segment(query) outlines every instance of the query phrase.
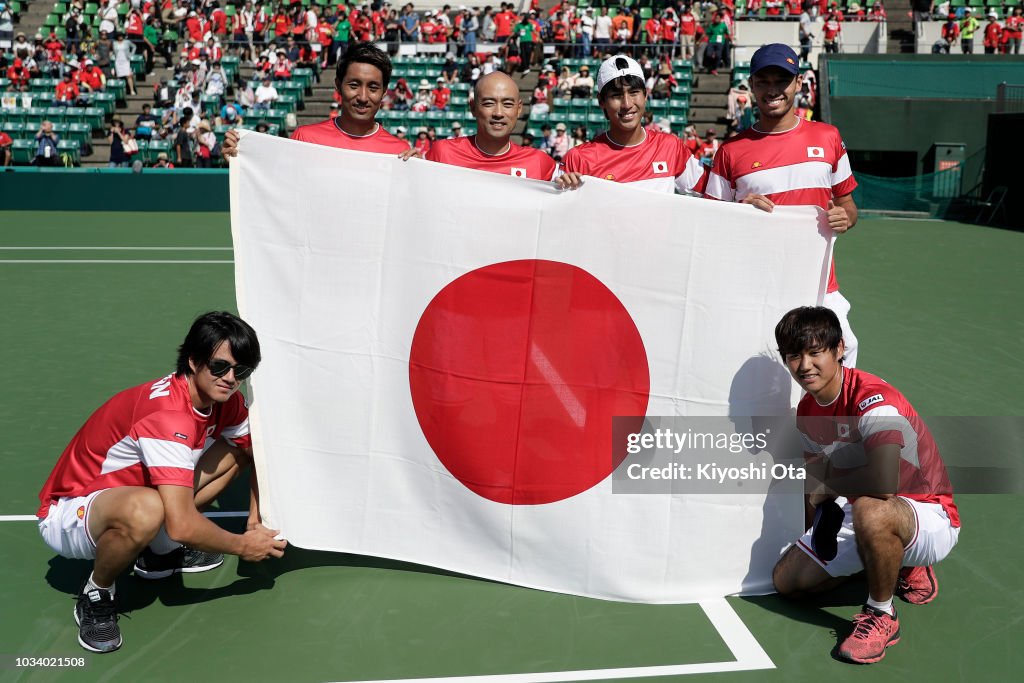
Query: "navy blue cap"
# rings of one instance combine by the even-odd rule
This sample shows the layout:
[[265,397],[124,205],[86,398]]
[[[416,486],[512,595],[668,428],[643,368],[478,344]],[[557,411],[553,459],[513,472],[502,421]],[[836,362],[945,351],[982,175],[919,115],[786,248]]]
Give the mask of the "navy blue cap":
[[796,76],[799,72],[799,62],[798,57],[794,50],[787,45],[779,43],[774,43],[761,46],[751,58],[750,67],[750,73],[753,74],[767,67],[776,66]]

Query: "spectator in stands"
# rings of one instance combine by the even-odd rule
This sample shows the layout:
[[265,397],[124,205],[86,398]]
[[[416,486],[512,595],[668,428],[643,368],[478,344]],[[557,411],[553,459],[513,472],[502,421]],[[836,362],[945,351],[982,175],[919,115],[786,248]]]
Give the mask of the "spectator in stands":
[[730,90],[728,96],[728,112],[727,117],[729,125],[728,133],[739,132],[748,128],[753,124],[753,116],[752,99],[747,81],[742,81]]
[[131,95],[136,95],[134,78],[131,66],[131,59],[135,54],[135,45],[125,39],[123,34],[117,33],[113,44],[112,53],[115,76],[120,79],[124,79],[127,83],[127,92]]
[[455,54],[451,52],[447,52],[445,59],[445,63],[442,67],[441,76],[446,84],[450,85],[459,81],[459,68],[455,60]]
[[825,18],[823,26],[823,44],[826,53],[838,53],[840,46],[840,35],[842,28],[842,15],[835,3],[832,3],[832,7]]
[[162,168],[173,169],[174,165],[169,161],[167,152],[159,152],[156,160],[153,164],[152,168]]
[[802,64],[808,62],[813,43],[812,21],[808,11],[804,8],[799,17],[799,22],[798,35],[800,47],[799,59]]
[[577,34],[577,57],[586,57],[588,58],[593,56],[592,42],[595,29],[595,19],[593,15],[593,8],[587,7],[579,20],[579,26]]
[[560,122],[555,125],[555,133],[551,136],[549,144],[551,156],[560,163],[572,145],[572,141],[567,132],[567,127],[565,123]]
[[972,54],[974,45],[974,35],[979,27],[979,23],[977,19],[973,17],[971,9],[968,7],[964,9],[964,17],[960,22],[961,48],[963,54]]
[[[472,84],[480,77],[480,62],[477,54],[474,52],[467,55],[466,62],[462,65],[459,77],[460,81]],[[476,75],[473,74],[475,69]]]
[[222,126],[239,126],[244,122],[242,114],[242,109],[240,105],[235,103],[229,103],[222,106],[218,116],[215,120],[215,125]]
[[463,10],[462,21],[463,45],[463,55],[467,56],[475,54],[477,49],[477,37],[480,30],[480,21],[477,8],[467,8]]
[[586,128],[582,126],[578,126],[573,130],[572,141],[571,139],[570,149],[580,146],[588,141],[588,137]]
[[175,155],[175,162],[177,167],[186,168],[190,168],[194,165],[193,144],[194,125],[192,121],[193,117],[193,111],[191,107],[184,107],[177,131],[174,138],[173,147]]
[[340,5],[337,9],[337,20],[334,25],[333,48],[333,63],[342,58],[347,50],[350,43],[352,30],[352,25],[348,17]]
[[6,76],[10,81],[13,88],[17,90],[23,91],[28,89],[30,78],[31,78],[29,70],[25,68],[23,59],[16,57],[13,61],[11,66],[6,70]]
[[998,22],[998,16],[995,10],[990,9],[987,16],[988,22],[985,27],[983,40],[984,54],[995,54],[1000,44],[1002,36],[1002,28]]
[[195,133],[196,147],[196,166],[199,168],[211,168],[215,160],[219,157],[219,153],[216,135],[212,132],[210,124],[207,120],[201,120],[198,125]]
[[111,61],[113,50],[113,42],[107,32],[101,29],[99,33],[99,37],[96,42],[96,55],[95,62],[103,71],[107,77],[113,77],[113,72],[111,68],[112,61]]
[[400,15],[401,35],[402,42],[417,42],[419,38],[419,31],[420,19],[418,13],[415,12],[411,3],[403,7]]
[[14,41],[14,13],[4,0],[0,0],[0,52],[4,52],[9,50],[13,47]]
[[87,57],[79,73],[79,85],[90,93],[100,92],[105,89],[106,82],[106,78],[101,69],[95,63],[93,59]]
[[65,48],[69,54],[73,54],[77,53],[83,26],[84,20],[81,14],[81,10],[73,6],[65,16],[64,20],[65,38]]
[[783,18],[784,14],[785,3],[784,0],[765,0],[766,14],[766,18],[771,19],[779,19]]
[[849,4],[844,17],[845,21],[857,22],[866,21],[866,14],[857,1]]
[[123,122],[116,118],[112,120],[107,140],[110,145],[110,152],[108,164],[108,168],[120,168],[128,166],[130,158],[125,149],[125,141],[128,137],[123,126]]
[[439,77],[435,86],[431,93],[431,100],[430,111],[447,111],[451,96],[451,90],[447,87],[444,77]]
[[0,129],[0,166],[4,167],[11,166],[13,154],[12,153],[13,139],[5,132]]
[[516,23],[516,15],[511,9],[513,5],[502,2],[500,6],[500,11],[494,15],[493,20],[495,25],[494,32],[494,42],[501,44],[506,44],[513,34],[513,28]]
[[701,140],[700,149],[700,160],[707,166],[711,166],[714,156],[720,145],[719,141],[716,137],[716,129],[712,126],[706,129],[705,137]]
[[142,111],[137,117],[135,123],[135,134],[138,139],[149,140],[152,138],[154,129],[156,128],[159,122],[156,116],[151,113],[151,106],[147,103],[142,105]]
[[254,109],[258,111],[265,111],[273,108],[280,95],[269,77],[264,77],[260,86],[255,89],[255,98]]
[[660,50],[659,46],[661,38],[661,25],[658,16],[652,14],[645,23],[643,29],[644,41],[653,53],[657,54]]
[[683,140],[684,144],[690,152],[695,158],[700,158],[701,145],[701,141],[697,133],[697,129],[695,125],[690,124],[684,129]]
[[55,88],[55,93],[54,104],[62,106],[76,106],[81,98],[80,90],[77,84],[74,80],[74,69],[69,67],[65,72],[62,80],[58,82]]
[[959,24],[954,13],[949,13],[947,20],[942,26],[940,30],[940,39],[933,48],[933,52],[949,54],[952,44],[955,44],[960,34]]
[[[273,65],[273,80],[290,80],[292,75],[293,61],[285,50],[279,49],[276,53],[276,60]],[[298,55],[298,47],[294,44],[294,40],[290,35],[288,39],[289,44],[293,46],[294,51],[297,61]]]
[[670,99],[675,88],[678,87],[678,83],[674,76],[669,55],[667,53],[665,57],[660,63],[658,73],[647,80],[648,93],[652,99]]
[[542,76],[538,78],[537,86],[532,93],[530,115],[536,114],[541,115],[549,113],[549,85],[546,77]]
[[424,157],[430,150],[431,144],[427,131],[424,129],[420,129],[417,134],[416,140],[413,146],[414,149],[418,151]]
[[426,79],[421,79],[419,83],[415,98],[411,107],[411,111],[422,112],[429,111],[432,102],[432,98],[430,82]]
[[60,165],[59,154],[58,150],[59,136],[53,129],[53,123],[48,120],[43,120],[39,129],[35,135],[36,147],[33,163],[38,166],[44,166],[55,167]]
[[394,88],[389,91],[386,96],[390,109],[397,111],[405,111],[409,110],[413,103],[415,96],[411,90],[405,78],[399,78]]
[[451,139],[459,138],[464,136],[464,135],[461,123],[458,121],[454,121],[452,124],[452,128]]
[[593,41],[596,51],[602,55],[609,51],[612,40],[612,19],[608,14],[608,7],[601,7],[601,14],[595,19],[593,34]]
[[1004,29],[1008,39],[1008,47],[1007,52],[1012,51],[1013,54],[1019,54],[1021,45],[1022,34],[1024,34],[1024,8],[1018,5],[1013,11],[1013,15],[1007,16]]
[[118,0],[109,0],[106,4],[101,7],[97,13],[101,20],[99,27],[101,32],[106,31],[109,35],[113,36],[119,27],[119,17],[117,9],[119,3]]
[[33,54],[34,50],[32,44],[28,41],[25,32],[18,32],[13,43],[11,50],[17,59],[18,58],[24,60]]
[[571,96],[575,98],[590,98],[594,87],[594,79],[590,76],[589,66],[585,65],[581,65],[578,73],[573,80],[573,84],[571,90]]
[[711,25],[707,28],[708,46],[705,54],[704,65],[709,74],[716,75],[728,43],[731,39],[729,28],[723,12],[719,11],[715,13]]
[[868,15],[868,20],[875,22],[885,22],[887,19],[887,15],[882,3],[875,1]]

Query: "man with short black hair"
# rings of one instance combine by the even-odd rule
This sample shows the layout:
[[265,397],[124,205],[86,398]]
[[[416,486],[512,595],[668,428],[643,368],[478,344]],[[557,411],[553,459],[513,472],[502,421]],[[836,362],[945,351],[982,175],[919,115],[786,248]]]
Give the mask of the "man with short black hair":
[[[360,43],[350,48],[337,63],[335,86],[341,99],[340,115],[319,123],[300,126],[291,135],[290,139],[333,147],[373,152],[398,154],[408,149],[408,143],[389,134],[375,119],[388,85],[392,70],[391,61],[387,54],[370,43]],[[226,157],[236,156],[239,137],[237,131],[230,130],[226,134],[221,153]]]
[[853,618],[853,632],[837,647],[837,655],[854,663],[870,664],[883,659],[886,649],[900,641],[900,624],[893,603],[894,595],[915,606],[929,603],[937,596],[937,582],[932,565],[944,559],[957,543],[961,523],[946,470],[930,432],[907,399],[889,383],[864,371],[845,367],[842,328],[835,313],[826,307],[802,307],[787,312],[774,329],[780,355],[794,380],[807,392],[797,407],[797,426],[807,462],[807,532],[786,551],[773,570],[773,582],[780,595],[800,598],[830,589],[854,574],[865,571],[869,596],[860,613]]
[[117,393],[89,418],[67,446],[40,493],[39,530],[48,547],[63,557],[95,561],[79,597],[74,616],[80,627],[79,642],[86,650],[100,653],[116,651],[122,643],[115,603],[115,578],[134,563],[135,575],[148,579],[213,569],[223,563],[223,552],[254,562],[282,556],[286,543],[261,524],[256,479],[253,473],[248,523],[244,534],[229,533],[200,514],[199,509],[209,505],[252,460],[247,404],[236,391],[261,361],[259,343],[254,330],[237,316],[226,312],[211,312],[196,318],[179,349],[175,373]]
[[[802,86],[797,55],[788,45],[776,43],[763,46],[752,55],[750,85],[761,118],[753,126],[722,142],[714,157],[704,196],[714,199],[748,203],[770,213],[775,205],[812,205],[824,209],[829,227],[837,236],[845,233],[857,223],[858,211],[851,192],[857,187],[845,147],[838,130],[830,125],[801,118],[796,113],[796,96]],[[823,303],[839,315],[846,345],[848,367],[855,367],[858,344],[848,321],[850,304],[839,291],[833,262]]]
[[591,141],[570,149],[563,160],[565,172],[556,180],[562,189],[575,189],[581,185],[583,175],[626,183],[666,193],[699,191],[704,174],[703,167],[677,136],[644,128],[643,121],[646,108],[647,91],[642,67],[630,57],[618,55],[605,60],[600,66],[595,86],[598,93],[598,101],[610,127]]

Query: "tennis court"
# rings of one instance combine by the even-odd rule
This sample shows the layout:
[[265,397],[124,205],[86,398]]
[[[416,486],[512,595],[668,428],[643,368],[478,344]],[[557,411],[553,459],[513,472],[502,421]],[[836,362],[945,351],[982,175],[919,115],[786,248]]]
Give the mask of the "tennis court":
[[[857,581],[811,605],[798,605],[773,597],[715,599],[701,605],[658,606],[614,603],[535,591],[374,558],[290,549],[283,560],[252,565],[230,557],[217,571],[149,583],[126,575],[118,583],[125,646],[115,654],[97,656],[80,649],[71,610],[89,564],[56,557],[41,541],[32,520],[39,490],[62,448],[92,410],[118,390],[169,373],[186,326],[199,312],[235,306],[229,223],[227,213],[110,213],[0,212],[0,343],[6,358],[0,409],[0,462],[4,470],[0,508],[0,595],[6,618],[0,622],[0,680],[343,681],[439,678],[466,683],[583,680],[855,680],[1013,680],[1024,666],[1024,532],[1024,495],[958,495],[964,528],[958,548],[938,569],[940,598],[926,607],[898,604],[904,638],[880,664],[863,668],[836,661],[829,654],[863,600],[866,587]],[[942,221],[863,220],[837,248],[838,278],[854,307],[850,318],[861,344],[859,365],[899,386],[922,415],[1024,415],[1021,303],[1024,234]],[[84,668],[17,668],[14,657],[84,657]],[[243,510],[246,492],[235,487],[219,511]],[[218,522],[237,529],[240,519],[223,516]]]

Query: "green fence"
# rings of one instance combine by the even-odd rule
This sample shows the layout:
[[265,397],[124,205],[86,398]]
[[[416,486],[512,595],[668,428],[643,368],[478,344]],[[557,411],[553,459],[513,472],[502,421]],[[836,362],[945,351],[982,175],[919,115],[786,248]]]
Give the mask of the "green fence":
[[830,97],[864,97],[944,99],[995,99],[999,83],[1024,84],[1024,61],[1001,55],[981,55],[964,57],[947,55],[910,55],[890,56],[830,55],[828,59],[827,74]]
[[229,210],[227,169],[145,169],[140,172],[124,169],[15,167],[0,171],[0,210],[101,211],[178,211],[221,212]]

